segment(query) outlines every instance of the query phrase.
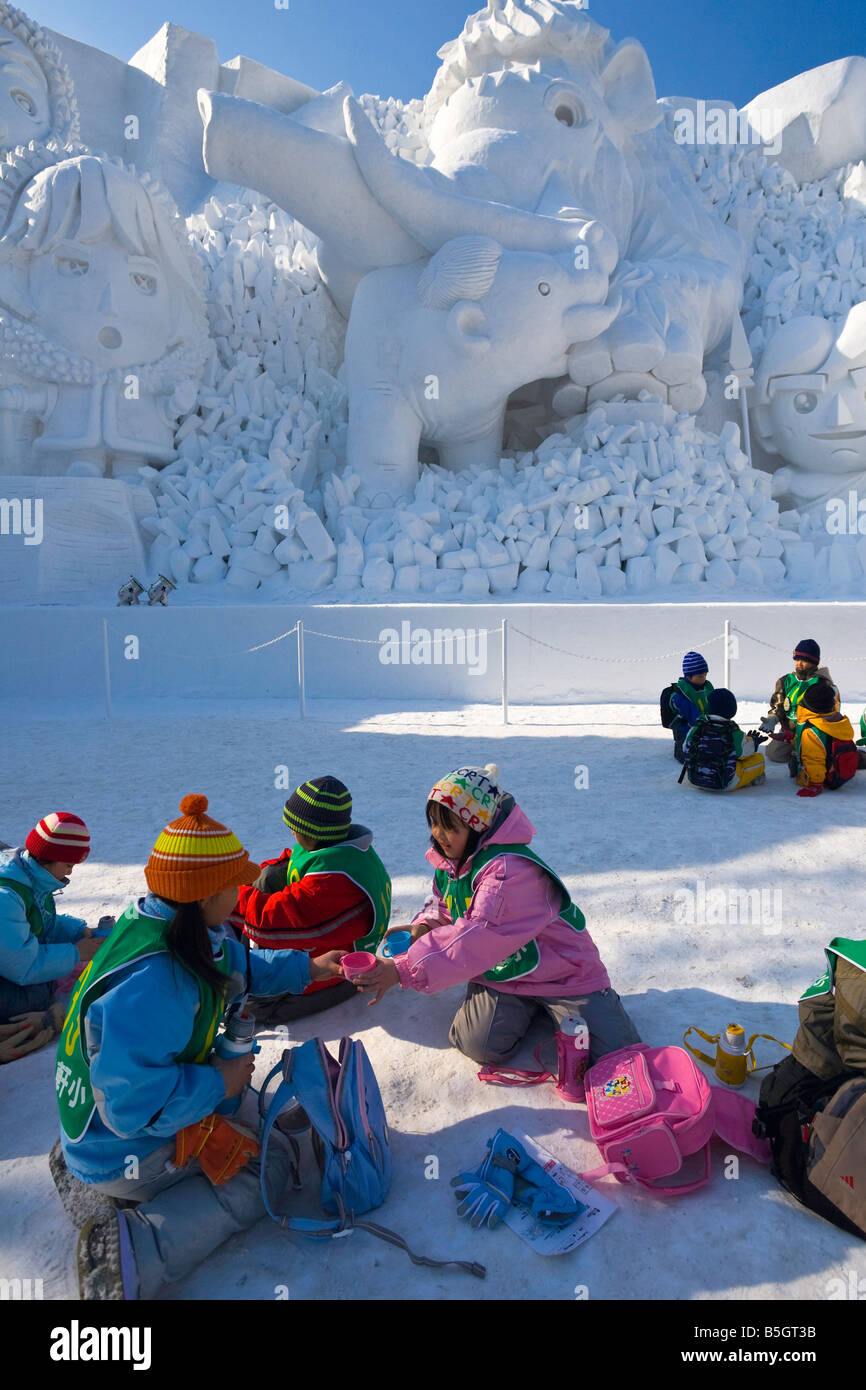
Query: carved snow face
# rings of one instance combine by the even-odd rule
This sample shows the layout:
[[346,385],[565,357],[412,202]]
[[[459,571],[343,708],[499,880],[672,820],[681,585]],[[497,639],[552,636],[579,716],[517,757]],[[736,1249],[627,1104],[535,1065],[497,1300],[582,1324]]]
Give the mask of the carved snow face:
[[564,64],[548,60],[542,73],[527,68],[469,79],[449,99],[434,119],[429,138],[434,167],[453,179],[459,193],[505,203],[554,216],[565,206],[574,206],[574,192],[594,167],[605,136],[606,107],[599,80],[588,68],[578,73]]
[[866,366],[831,377],[824,373],[775,378],[771,388],[769,415],[774,442],[779,453],[791,463],[812,471],[835,473],[859,472],[866,468]]
[[53,251],[34,257],[30,266],[29,288],[40,325],[69,348],[90,358],[101,370],[156,361],[169,349],[171,334],[171,295],[164,269],[152,258],[128,254],[112,234],[97,244],[68,241],[59,244]]
[[760,435],[767,451],[780,453],[789,463],[807,471],[843,475],[866,469],[866,302],[852,307],[837,336],[829,323],[817,317],[796,318],[783,325],[769,343],[760,367],[757,385],[765,399],[756,412]]
[[7,151],[47,136],[51,129],[51,111],[47,80],[37,60],[26,44],[0,26],[0,151]]

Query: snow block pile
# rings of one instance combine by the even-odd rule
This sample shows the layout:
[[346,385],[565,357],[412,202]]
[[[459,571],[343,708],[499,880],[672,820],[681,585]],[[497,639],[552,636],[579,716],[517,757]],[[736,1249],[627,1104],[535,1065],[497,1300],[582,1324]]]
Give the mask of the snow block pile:
[[[235,204],[212,198],[201,213],[188,218],[188,228],[206,266],[212,350],[194,408],[179,424],[176,437],[179,458],[163,470],[140,470],[154,497],[154,513],[142,522],[152,567],[181,582],[210,583],[223,580],[233,589],[251,592],[310,552],[298,541],[287,544],[287,530],[303,522],[303,533],[313,536],[318,483],[320,473],[333,471],[344,456],[347,413],[346,393],[334,374],[341,359],[345,326],[320,280],[309,234],[277,207],[248,189]],[[320,557],[327,549],[318,538],[313,547]]]
[[498,470],[477,468],[455,474],[433,465],[424,469],[412,502],[378,518],[354,506],[355,478],[332,478],[324,484],[326,521],[337,542],[337,590],[469,598],[508,593],[585,599],[646,592],[676,584],[707,584],[725,590],[740,584],[764,590],[784,583],[786,547],[802,545],[794,514],[782,519],[770,493],[770,476],[749,468],[735,425],[727,426],[719,438],[701,431],[693,419],[656,402],[636,406],[623,403],[598,404],[586,418],[575,417],[573,432],[552,434],[533,452],[501,460]]
[[406,103],[394,98],[385,99],[371,95],[364,95],[359,98],[359,102],[368,117],[381,132],[388,147],[399,156],[419,165],[425,165],[430,158],[425,129],[425,113],[423,99],[414,99]]

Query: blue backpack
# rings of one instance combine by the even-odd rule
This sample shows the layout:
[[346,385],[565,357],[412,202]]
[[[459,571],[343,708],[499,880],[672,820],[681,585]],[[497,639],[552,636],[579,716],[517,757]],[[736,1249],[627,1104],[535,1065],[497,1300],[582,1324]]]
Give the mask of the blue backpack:
[[[283,1227],[313,1239],[332,1239],[361,1228],[403,1249],[416,1265],[445,1268],[451,1265],[484,1279],[485,1267],[473,1262],[435,1260],[414,1254],[399,1235],[372,1222],[357,1219],[385,1202],[392,1174],[388,1127],[378,1085],[362,1042],[345,1037],[340,1041],[337,1061],[318,1037],[285,1051],[280,1062],[268,1075],[258,1097],[263,1124],[261,1139],[261,1189],[267,1213]],[[318,1221],[276,1213],[266,1184],[266,1154],[273,1126],[282,1112],[300,1105],[310,1123],[313,1148],[321,1175],[320,1201],[330,1220]],[[295,1156],[291,1166],[293,1189],[300,1189],[300,1151],[294,1138],[283,1131]],[[283,1077],[269,1101],[266,1095],[269,1084],[280,1071]]]

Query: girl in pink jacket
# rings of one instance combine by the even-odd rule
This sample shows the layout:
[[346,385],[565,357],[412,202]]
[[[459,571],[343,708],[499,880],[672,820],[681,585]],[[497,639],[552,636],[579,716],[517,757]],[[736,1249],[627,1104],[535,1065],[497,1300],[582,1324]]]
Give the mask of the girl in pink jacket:
[[591,1060],[641,1039],[610,981],[581,913],[558,876],[528,847],[535,830],[512,796],[499,790],[496,765],[461,767],[435,784],[429,795],[426,811],[432,842],[426,856],[435,869],[432,895],[410,925],[413,943],[407,953],[382,963],[355,983],[376,1002],[394,985],[431,994],[465,982],[468,990],[450,1030],[451,1043],[478,1063],[499,1065],[516,1050],[539,1010],[547,1014],[557,1028],[564,1016],[579,1014],[590,1028]]

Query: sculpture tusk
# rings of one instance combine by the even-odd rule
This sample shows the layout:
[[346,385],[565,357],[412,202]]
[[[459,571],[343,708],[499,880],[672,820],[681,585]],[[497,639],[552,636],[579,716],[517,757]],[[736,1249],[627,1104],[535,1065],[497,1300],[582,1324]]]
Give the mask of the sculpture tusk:
[[196,97],[204,126],[203,155],[205,169],[211,177],[258,189],[326,242],[337,244],[346,261],[361,273],[387,265],[412,263],[424,255],[424,246],[416,243],[376,200],[361,176],[349,141],[302,125],[297,120],[245,99],[200,89]]
[[571,309],[566,313],[565,322],[571,338],[571,346],[580,345],[593,340],[610,327],[620,312],[622,301],[618,297],[614,304],[602,305],[588,305]]
[[586,224],[582,221],[542,216],[499,203],[472,198],[456,193],[446,177],[430,167],[419,168],[392,154],[354,98],[347,98],[344,107],[347,133],[353,146],[360,171],[372,195],[403,227],[408,234],[434,254],[449,240],[460,235],[482,235],[490,237],[509,250],[557,253],[572,252]]

